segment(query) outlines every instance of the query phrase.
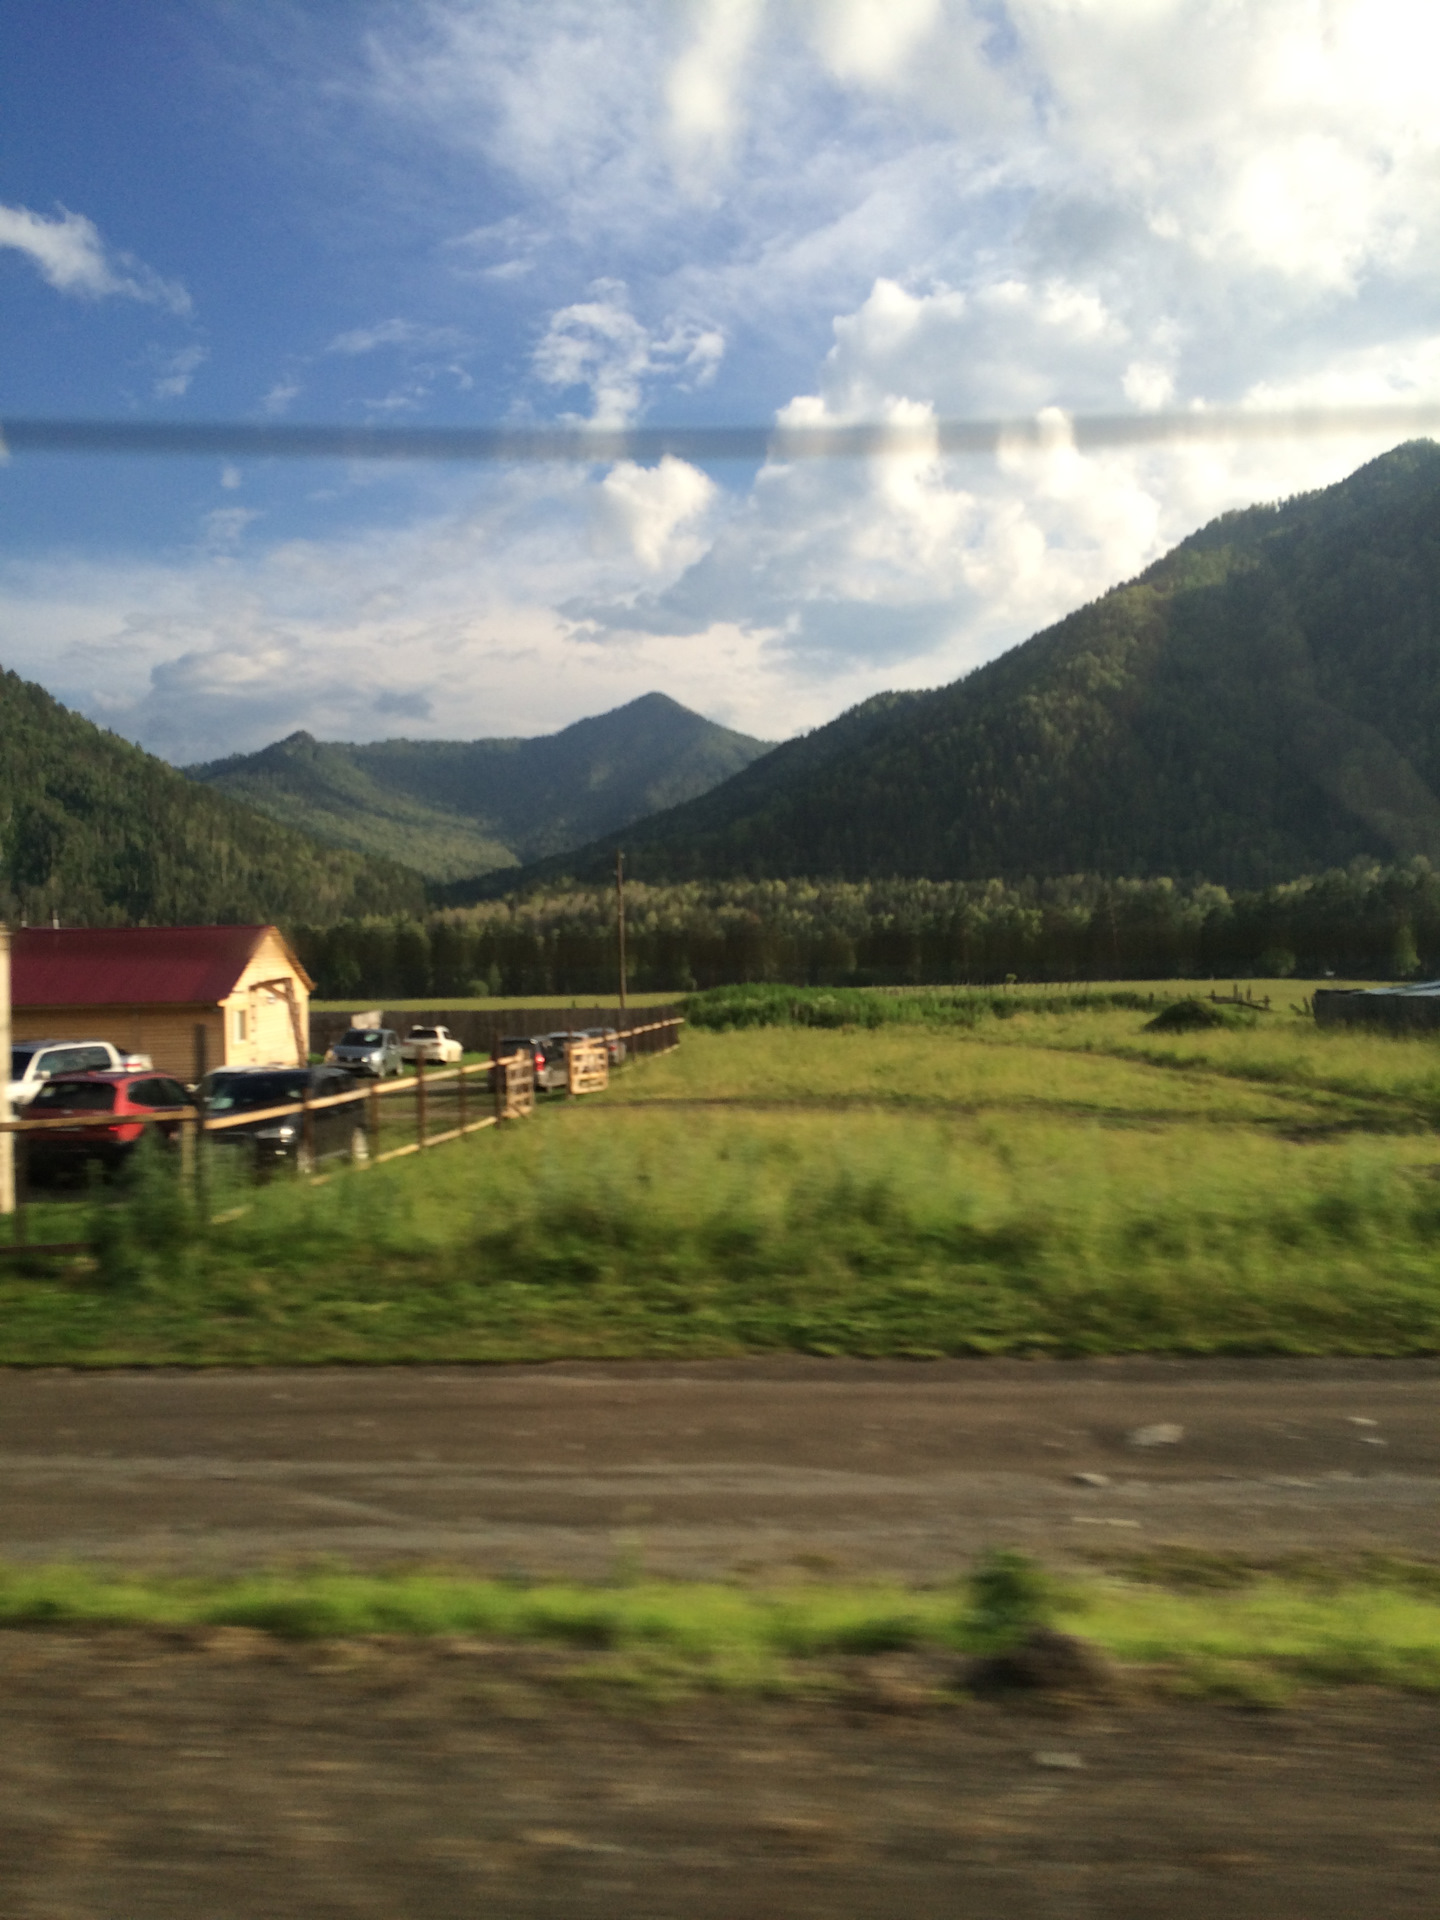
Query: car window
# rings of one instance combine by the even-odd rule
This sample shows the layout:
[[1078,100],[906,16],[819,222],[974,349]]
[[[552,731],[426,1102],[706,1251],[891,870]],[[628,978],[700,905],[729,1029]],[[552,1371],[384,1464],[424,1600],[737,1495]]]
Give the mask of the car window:
[[35,1053],[35,1048],[18,1048],[12,1048],[11,1057],[11,1079],[22,1079]]
[[28,1111],[40,1118],[46,1111],[55,1112],[74,1111],[107,1112],[114,1110],[115,1089],[112,1085],[90,1081],[69,1081],[57,1078],[40,1088]]
[[183,1088],[173,1081],[158,1077],[134,1082],[129,1085],[129,1096],[132,1103],[149,1108],[160,1109],[189,1105],[189,1099]]
[[76,1058],[72,1070],[88,1070],[107,1071],[112,1069],[113,1062],[109,1049],[99,1044],[76,1049]]
[[432,1027],[412,1027],[409,1038],[419,1040],[433,1039],[439,1037],[438,1030]]
[[344,1034],[339,1044],[342,1046],[371,1048],[380,1046],[391,1037],[381,1030],[367,1029],[350,1029]]
[[237,1075],[217,1074],[208,1078],[201,1092],[208,1110],[213,1113],[248,1111],[301,1102],[308,1088],[308,1075],[292,1072]]
[[69,1063],[69,1049],[53,1049],[41,1055],[36,1067],[36,1077],[46,1077],[67,1070]]

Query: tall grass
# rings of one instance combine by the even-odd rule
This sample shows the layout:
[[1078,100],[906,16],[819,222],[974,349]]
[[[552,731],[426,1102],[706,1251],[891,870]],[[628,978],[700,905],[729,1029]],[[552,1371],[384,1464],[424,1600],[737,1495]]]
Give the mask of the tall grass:
[[[540,1358],[566,1354],[726,1354],[753,1351],[929,1355],[1021,1350],[1412,1354],[1440,1350],[1440,1157],[1413,1092],[1424,1071],[1378,1038],[1351,1039],[1361,1089],[1316,1085],[1305,1043],[1291,1065],[1266,1033],[1177,1036],[1159,1061],[1128,1049],[1149,1042],[1135,1013],[1099,1010],[1080,1016],[1027,1015],[978,1032],[910,1026],[834,1033],[793,1028],[692,1035],[678,1053],[632,1067],[606,1096],[543,1110],[531,1121],[315,1188],[279,1180],[207,1220],[153,1167],[123,1206],[96,1207],[94,1262],[52,1277],[0,1271],[0,1360],[58,1362]],[[1184,1050],[1193,1041],[1253,1048],[1227,1063]]]

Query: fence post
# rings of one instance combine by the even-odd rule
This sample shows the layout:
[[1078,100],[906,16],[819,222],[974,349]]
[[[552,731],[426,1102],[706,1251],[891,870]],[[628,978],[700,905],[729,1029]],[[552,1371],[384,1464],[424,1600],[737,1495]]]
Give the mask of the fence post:
[[23,1131],[6,1137],[13,1143],[14,1158],[11,1174],[12,1238],[15,1245],[28,1244],[28,1223],[26,1207],[29,1197],[29,1173],[30,1159],[29,1136]]
[[423,1055],[417,1053],[416,1066],[416,1119],[417,1145],[422,1152],[426,1146],[428,1106],[426,1083],[426,1067]]
[[316,1166],[314,1117],[311,1105],[312,1096],[308,1080],[302,1095],[302,1136],[301,1149],[303,1170],[308,1173],[314,1173]]
[[458,1127],[463,1132],[466,1125],[467,1115],[465,1064],[463,1054],[457,1068],[457,1085]]
[[378,1078],[369,1089],[368,1100],[367,1126],[369,1137],[369,1149],[372,1162],[378,1157],[380,1149],[381,1129],[381,1102]]

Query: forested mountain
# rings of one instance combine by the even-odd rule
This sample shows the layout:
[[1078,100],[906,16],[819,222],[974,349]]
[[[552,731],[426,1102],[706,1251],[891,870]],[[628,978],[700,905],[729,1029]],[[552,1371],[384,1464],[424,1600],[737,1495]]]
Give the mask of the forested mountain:
[[419,875],[387,861],[325,847],[182,775],[166,764],[61,706],[39,686],[4,671],[0,676],[0,913],[12,923],[50,919],[93,924],[288,921],[326,923],[342,917],[380,913],[411,914],[424,910],[424,885]]
[[440,881],[505,868],[571,847],[705,792],[770,750],[766,744],[712,723],[661,694],[651,693],[617,709],[543,737],[462,741],[393,740],[365,745],[319,742],[303,731],[257,752],[190,768],[190,775],[332,844],[390,856]]
[[[1440,446],[1424,440],[1399,447],[1327,490],[1222,516],[1137,577],[964,679],[934,693],[877,700],[776,751],[706,796],[628,829],[622,838],[631,871],[644,879],[915,876],[969,880],[1069,874],[1200,876],[1232,886],[1257,886],[1365,858],[1440,857]],[[616,836],[537,869],[534,878],[596,876],[613,860]]]

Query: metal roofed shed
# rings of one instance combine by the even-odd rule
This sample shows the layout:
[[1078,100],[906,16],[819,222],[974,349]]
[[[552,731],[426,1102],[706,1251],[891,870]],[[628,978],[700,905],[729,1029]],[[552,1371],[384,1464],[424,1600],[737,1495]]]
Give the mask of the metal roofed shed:
[[1359,1025],[1380,1027],[1397,1032],[1440,1032],[1440,979],[1411,984],[1362,989],[1317,989],[1313,996],[1314,1019],[1319,1026],[1334,1027]]
[[24,928],[12,934],[12,1038],[107,1038],[123,1051],[149,1054],[160,1072],[188,1080],[219,1066],[306,1063],[309,1055],[309,997],[314,984],[279,930],[273,925],[139,928]]

